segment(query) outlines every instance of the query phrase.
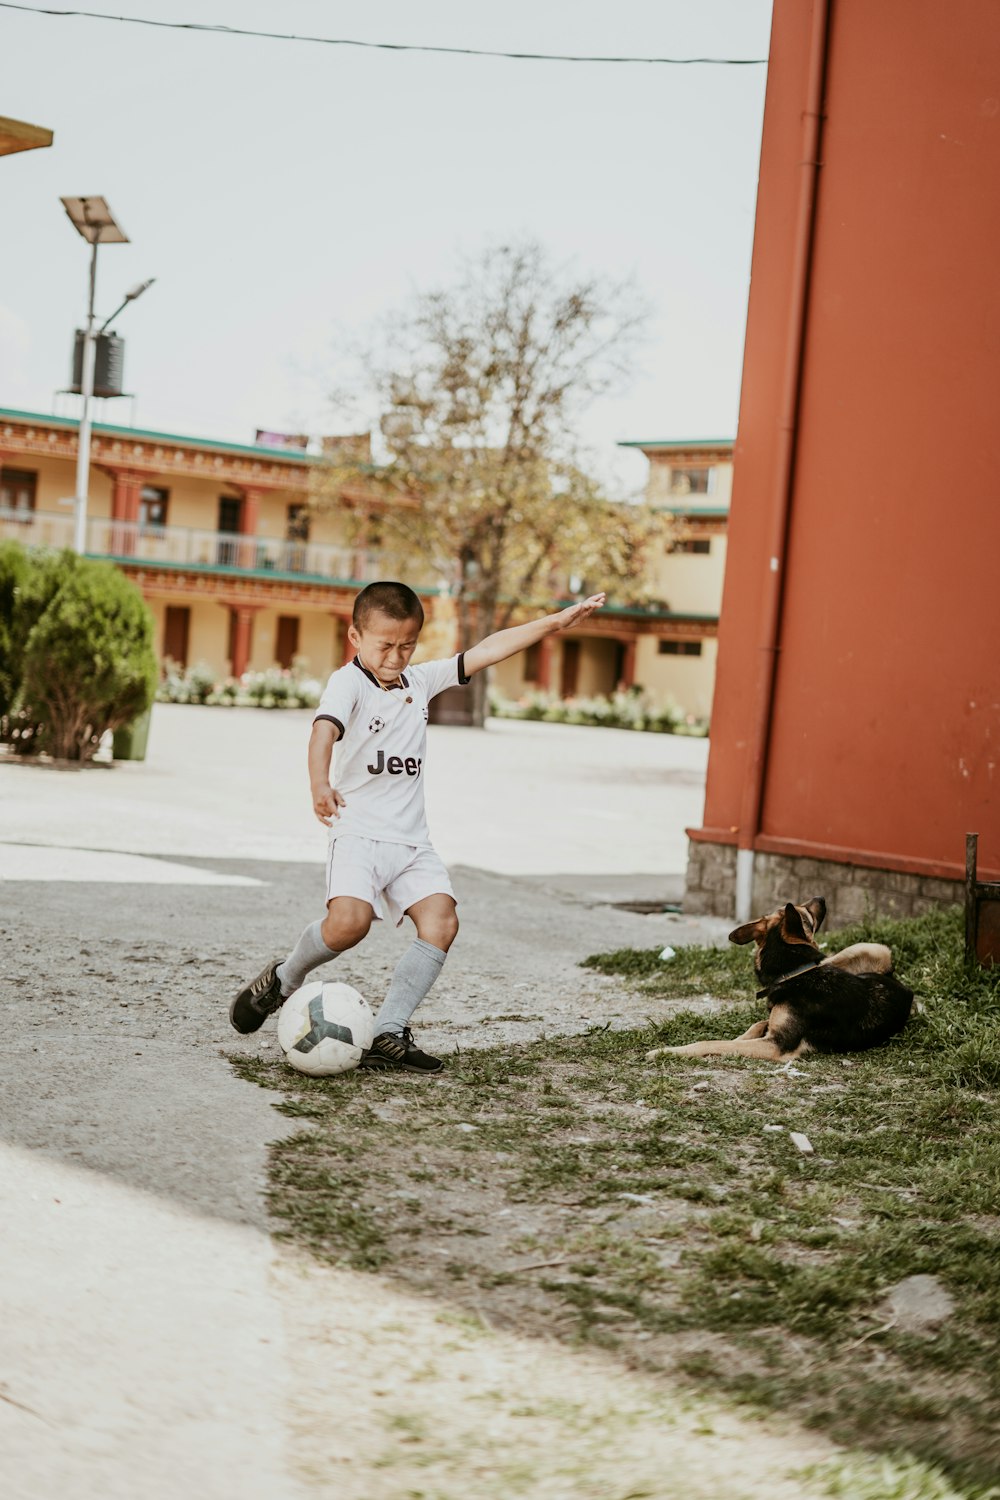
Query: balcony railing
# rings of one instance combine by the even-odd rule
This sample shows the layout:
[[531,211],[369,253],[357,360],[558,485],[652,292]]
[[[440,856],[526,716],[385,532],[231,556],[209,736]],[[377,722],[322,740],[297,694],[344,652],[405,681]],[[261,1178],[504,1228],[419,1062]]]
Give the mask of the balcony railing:
[[[371,582],[380,576],[380,556],[376,552],[354,548],[170,526],[156,527],[104,518],[90,518],[87,525],[86,550],[89,555],[171,567],[236,570],[261,574],[294,574],[329,580]],[[28,546],[63,548],[72,546],[74,525],[72,513],[0,511],[0,539],[16,539]]]

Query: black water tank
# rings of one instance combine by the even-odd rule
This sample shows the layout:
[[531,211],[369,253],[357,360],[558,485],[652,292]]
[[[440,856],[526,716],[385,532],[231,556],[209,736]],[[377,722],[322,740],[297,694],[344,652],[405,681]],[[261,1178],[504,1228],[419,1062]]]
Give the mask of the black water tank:
[[[98,397],[116,397],[123,395],[124,349],[124,340],[113,334],[99,334],[96,339],[96,351],[93,394]],[[76,330],[73,358],[71,392],[79,394],[82,390],[83,354],[85,335],[82,330]]]

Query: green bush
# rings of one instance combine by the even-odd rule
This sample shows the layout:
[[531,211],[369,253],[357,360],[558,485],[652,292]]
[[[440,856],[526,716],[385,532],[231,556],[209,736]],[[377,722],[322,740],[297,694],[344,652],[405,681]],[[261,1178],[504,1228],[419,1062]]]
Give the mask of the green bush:
[[20,544],[12,541],[0,542],[0,716],[7,717],[13,708],[20,683],[25,613],[23,596],[29,573],[28,555]]
[[0,607],[4,682],[3,703],[0,707],[0,737],[8,742],[16,754],[34,753],[45,748],[46,726],[25,702],[22,691],[27,643],[32,631],[59,588],[59,554],[29,552],[18,543],[12,541],[4,544],[0,573]]
[[45,751],[60,759],[85,761],[93,755],[105,733],[126,724],[146,710],[153,698],[157,674],[151,614],[135,586],[114,566],[65,553],[27,554],[27,571],[19,594],[19,681],[11,709],[12,733],[22,748]]
[[247,672],[238,680],[232,677],[217,681],[210,667],[202,662],[186,670],[173,662],[168,662],[157,692],[158,701],[231,706],[251,706],[269,708],[314,708],[318,705],[322,690],[321,682],[306,675],[304,667],[294,667],[291,671],[274,666],[263,672]]

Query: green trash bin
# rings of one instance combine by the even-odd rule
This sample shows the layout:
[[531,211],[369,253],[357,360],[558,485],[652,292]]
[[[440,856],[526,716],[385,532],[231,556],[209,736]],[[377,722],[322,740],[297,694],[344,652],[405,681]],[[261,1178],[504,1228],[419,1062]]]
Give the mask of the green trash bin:
[[148,709],[129,724],[122,726],[113,733],[113,760],[144,760],[146,755],[152,709],[151,704]]

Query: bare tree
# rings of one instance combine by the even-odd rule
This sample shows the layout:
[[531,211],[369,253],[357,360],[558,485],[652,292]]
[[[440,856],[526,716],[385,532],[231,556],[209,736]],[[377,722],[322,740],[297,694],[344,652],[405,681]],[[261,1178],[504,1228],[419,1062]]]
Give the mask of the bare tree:
[[[366,474],[370,491],[382,498],[376,525],[379,541],[392,552],[416,559],[448,581],[456,600],[462,646],[509,623],[517,610],[550,606],[553,598],[593,588],[636,598],[650,522],[640,506],[611,503],[579,460],[579,433],[588,403],[629,377],[629,365],[643,313],[632,287],[579,278],[551,265],[538,244],[495,247],[465,266],[453,287],[416,295],[411,305],[387,325],[380,352],[369,361],[369,377],[379,400],[388,463]],[[357,475],[350,465],[338,464],[321,477],[321,492],[330,498]],[[410,505],[383,503],[392,495],[412,497]],[[476,722],[482,722],[483,688],[480,684]]]

